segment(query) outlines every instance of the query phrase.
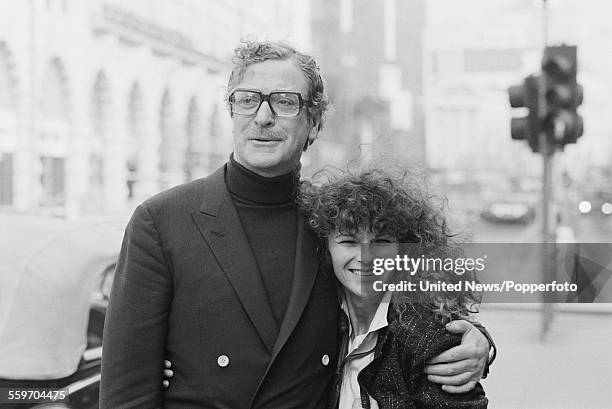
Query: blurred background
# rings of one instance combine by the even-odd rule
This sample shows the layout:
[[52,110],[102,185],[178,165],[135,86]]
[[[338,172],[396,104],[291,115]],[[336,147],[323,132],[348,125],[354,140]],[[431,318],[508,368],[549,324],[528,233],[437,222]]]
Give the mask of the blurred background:
[[[367,157],[385,152],[392,159],[429,170],[435,185],[448,195],[459,217],[475,217],[484,200],[501,200],[514,193],[515,201],[532,202],[540,189],[541,157],[510,137],[508,87],[539,68],[543,46],[542,0],[461,1],[277,0],[148,0],[33,0],[16,2],[1,0],[0,24],[0,206],[8,211],[46,213],[75,218],[91,215],[127,216],[138,202],[163,189],[205,175],[223,163],[231,150],[229,116],[223,100],[232,51],[242,37],[286,40],[317,56],[335,107],[321,138],[304,157],[304,176],[328,164],[342,166],[359,155]],[[579,82],[584,85],[585,103],[579,108],[585,123],[584,136],[557,158],[557,172],[563,176],[558,198],[571,208],[570,217],[579,215],[578,205],[583,199],[591,201],[592,223],[581,217],[575,227],[591,239],[609,240],[609,223],[599,223],[601,190],[609,192],[612,181],[612,128],[606,123],[612,91],[612,27],[608,22],[612,7],[608,1],[549,0],[549,42],[578,45]]]
[[[37,226],[44,217],[65,219],[67,224],[89,220],[126,222],[137,203],[162,190],[206,175],[226,161],[232,148],[230,117],[223,100],[232,51],[241,38],[285,40],[316,56],[335,106],[322,135],[303,157],[304,177],[327,165],[344,166],[356,157],[414,166],[426,172],[434,189],[447,197],[453,225],[485,243],[528,243],[541,241],[542,156],[531,152],[526,143],[511,140],[508,87],[540,69],[544,39],[544,2],[540,0],[257,0],[0,0],[0,210],[7,218],[30,213],[40,218],[26,218],[22,223]],[[594,297],[601,307],[595,311],[568,309],[558,314],[547,345],[538,338],[539,308],[507,309],[483,306],[483,319],[499,342],[500,355],[485,386],[491,394],[492,408],[610,407],[612,403],[612,355],[603,342],[610,338],[610,284]],[[605,0],[548,0],[548,44],[565,43],[578,46],[578,81],[584,86],[584,102],[578,110],[584,119],[584,136],[556,156],[553,176],[554,198],[552,205],[565,241],[612,243],[612,128],[610,124],[612,85],[612,3]],[[610,257],[605,252],[597,259],[609,278]],[[525,270],[533,271],[536,260],[525,260]],[[538,355],[543,368],[531,370]],[[0,235],[21,234],[9,231],[0,225]],[[532,358],[517,353],[532,350]],[[563,365],[571,354],[573,365]]]

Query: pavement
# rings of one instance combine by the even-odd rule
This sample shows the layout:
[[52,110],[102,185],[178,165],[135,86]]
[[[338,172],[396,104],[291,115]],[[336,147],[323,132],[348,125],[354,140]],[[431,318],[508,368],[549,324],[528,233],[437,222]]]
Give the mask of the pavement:
[[492,367],[488,379],[483,380],[483,385],[490,400],[489,408],[494,409],[608,409],[612,408],[612,349],[610,345],[612,334],[612,304],[608,304],[608,312],[591,313],[555,312],[551,328],[543,341],[541,337],[542,314],[537,306],[505,306],[497,305],[483,305],[477,317],[487,328],[495,340],[498,350],[498,355]]

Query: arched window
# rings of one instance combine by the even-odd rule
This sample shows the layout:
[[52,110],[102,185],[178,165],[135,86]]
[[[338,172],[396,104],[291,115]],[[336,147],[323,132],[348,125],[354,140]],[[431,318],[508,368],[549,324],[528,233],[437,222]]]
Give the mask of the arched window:
[[168,90],[166,90],[162,97],[160,109],[160,129],[161,141],[159,151],[159,160],[158,164],[159,178],[159,188],[162,190],[168,188],[170,184],[168,172],[169,174],[170,167],[171,155],[170,151],[173,137],[172,120],[172,101]]
[[185,174],[187,180],[192,180],[205,175],[207,166],[207,161],[206,154],[207,148],[205,142],[208,136],[203,134],[201,113],[196,98],[192,97],[189,104],[186,122],[186,129],[187,143],[185,159]]
[[227,158],[226,153],[220,151],[220,140],[222,137],[221,120],[220,116],[223,112],[219,107],[219,105],[215,103],[212,108],[210,115],[209,125],[208,127],[210,146],[208,150],[208,170],[211,171],[222,165]]
[[96,211],[102,211],[105,202],[104,197],[104,187],[105,149],[107,144],[110,115],[110,89],[107,78],[103,71],[99,71],[94,82],[91,97],[91,122],[92,128],[89,161],[89,189],[88,198],[86,206],[89,210]]
[[40,159],[42,168],[41,179],[42,190],[40,200],[41,206],[57,207],[65,205],[65,160],[68,147],[68,96],[65,71],[62,62],[56,58],[49,65],[43,81],[40,131],[38,145],[41,154]]
[[129,96],[128,107],[128,127],[127,156],[126,165],[128,173],[127,175],[128,199],[133,199],[138,197],[137,191],[139,182],[141,175],[141,157],[140,153],[142,148],[143,138],[143,122],[144,102],[142,92],[140,85],[136,82],[132,86]]
[[15,110],[16,100],[15,93],[16,85],[13,75],[14,71],[11,63],[12,59],[10,54],[5,44],[0,42],[0,206],[10,206],[13,204],[14,178],[14,166],[13,161],[16,142],[16,114]]
[[186,145],[184,128],[178,126],[173,100],[169,91],[170,90],[166,90],[162,97],[160,108],[160,127],[161,141],[159,151],[159,162],[158,166],[159,174],[159,185],[160,189],[165,189],[181,183],[185,181],[185,155]]

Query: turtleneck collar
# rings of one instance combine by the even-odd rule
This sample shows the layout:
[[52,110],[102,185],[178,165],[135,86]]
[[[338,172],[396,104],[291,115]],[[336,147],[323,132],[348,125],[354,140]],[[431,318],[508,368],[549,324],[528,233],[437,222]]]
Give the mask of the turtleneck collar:
[[294,200],[297,190],[300,174],[300,167],[289,173],[275,177],[270,178],[261,176],[249,170],[237,162],[231,153],[227,166],[226,181],[228,189],[232,196],[241,201],[252,204],[272,205],[287,203]]

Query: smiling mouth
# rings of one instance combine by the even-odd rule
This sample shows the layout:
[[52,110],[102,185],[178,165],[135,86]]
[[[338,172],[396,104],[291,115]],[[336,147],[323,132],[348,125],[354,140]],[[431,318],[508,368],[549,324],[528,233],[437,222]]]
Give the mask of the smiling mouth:
[[363,277],[367,277],[374,276],[373,271],[372,269],[349,269],[349,271],[353,274]]

